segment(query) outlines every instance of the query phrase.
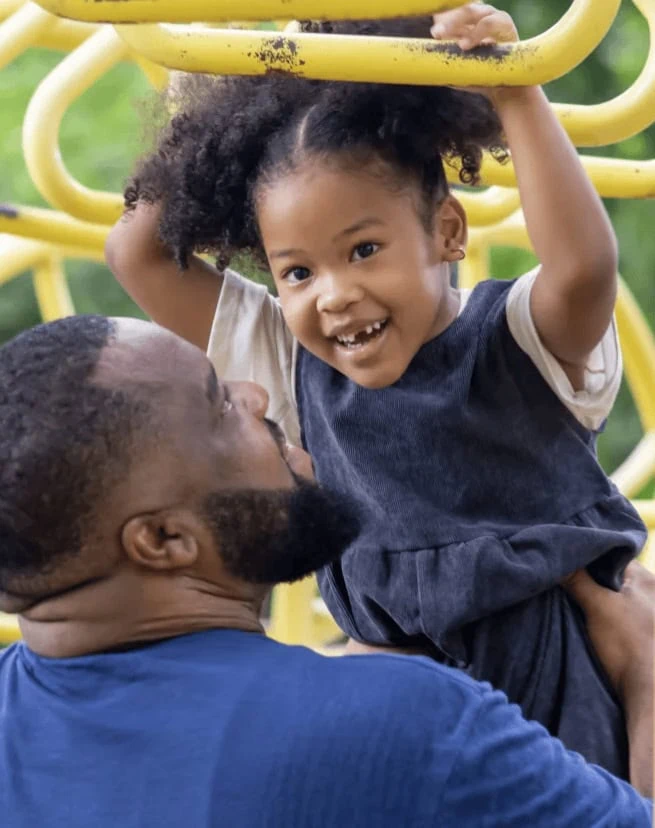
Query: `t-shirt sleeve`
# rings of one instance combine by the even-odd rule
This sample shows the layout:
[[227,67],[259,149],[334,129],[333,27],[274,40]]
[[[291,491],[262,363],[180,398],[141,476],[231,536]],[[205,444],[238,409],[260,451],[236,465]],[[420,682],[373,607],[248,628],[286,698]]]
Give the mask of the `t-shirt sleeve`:
[[280,425],[290,443],[300,446],[300,430],[294,394],[294,379],[296,343],[287,326],[278,302],[265,288],[227,269],[214,316],[207,353],[219,377],[226,380],[256,382],[267,390],[270,398],[267,416]]
[[596,766],[588,764],[578,755],[568,751],[541,726],[525,720],[517,706],[508,704],[503,694],[490,690],[484,697],[478,713],[472,724],[445,786],[439,824],[448,826],[477,825],[529,828],[579,828],[583,826],[612,826],[616,828],[652,828],[653,803],[643,798],[629,785]]
[[611,411],[621,384],[622,372],[622,361],[615,319],[613,319],[603,338],[589,357],[584,374],[584,389],[575,390],[559,362],[544,346],[535,327],[530,308],[530,294],[539,270],[534,270],[519,278],[509,291],[506,306],[507,323],[513,337],[519,346],[531,359],[550,388],[585,428],[595,431],[600,429]]

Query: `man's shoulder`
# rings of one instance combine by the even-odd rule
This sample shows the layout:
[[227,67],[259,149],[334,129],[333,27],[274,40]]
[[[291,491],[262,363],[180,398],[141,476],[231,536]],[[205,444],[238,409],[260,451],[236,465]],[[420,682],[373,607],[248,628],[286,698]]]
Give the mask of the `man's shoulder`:
[[286,729],[287,737],[293,741],[294,751],[285,758],[291,769],[306,768],[318,761],[322,768],[329,767],[336,785],[343,786],[345,780],[358,779],[358,795],[374,800],[384,794],[390,802],[405,802],[408,812],[425,813],[433,819],[448,778],[484,707],[485,698],[495,694],[488,686],[476,683],[464,675],[420,657],[379,654],[328,657],[297,648],[286,648],[267,700],[273,710],[289,710],[281,695],[293,688],[293,726]]
[[333,700],[338,699],[341,709],[349,713],[352,722],[359,721],[364,728],[370,724],[379,726],[381,714],[385,716],[388,724],[394,719],[403,724],[403,732],[408,732],[404,725],[408,716],[417,715],[424,725],[433,726],[433,733],[452,726],[456,720],[463,726],[477,715],[487,696],[493,693],[491,686],[473,681],[465,674],[422,657],[385,654],[328,657],[299,648],[287,648],[287,658],[311,663],[311,669],[301,671],[308,685],[307,692],[317,697],[328,696]]

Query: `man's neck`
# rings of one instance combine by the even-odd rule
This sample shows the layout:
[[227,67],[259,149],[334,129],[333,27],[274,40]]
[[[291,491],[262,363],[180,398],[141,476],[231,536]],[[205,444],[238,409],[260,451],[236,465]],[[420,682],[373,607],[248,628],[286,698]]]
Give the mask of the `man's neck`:
[[36,653],[50,658],[68,658],[122,648],[211,629],[233,629],[260,633],[264,632],[259,615],[264,596],[243,594],[188,577],[153,576],[147,579],[124,572],[98,582],[38,603],[19,616],[19,624],[26,644]]

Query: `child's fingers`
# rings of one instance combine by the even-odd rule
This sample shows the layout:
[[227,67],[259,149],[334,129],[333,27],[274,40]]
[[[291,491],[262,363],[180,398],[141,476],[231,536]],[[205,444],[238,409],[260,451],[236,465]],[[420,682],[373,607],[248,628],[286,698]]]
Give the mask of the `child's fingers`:
[[465,34],[469,28],[474,27],[483,17],[498,13],[496,9],[487,4],[479,3],[471,3],[464,6],[434,14],[432,31],[434,36],[443,39],[456,39],[460,35]]
[[495,14],[486,16],[480,19],[473,29],[468,35],[470,39],[474,40],[476,45],[489,45],[500,43],[515,42],[518,38],[518,34],[516,28],[510,15],[504,12],[496,12]]
[[431,30],[432,35],[435,39],[455,40],[464,51],[480,45],[492,45],[499,42],[509,42],[517,40],[517,31],[509,14],[502,12],[487,4],[470,4],[463,7],[434,15],[434,24]]

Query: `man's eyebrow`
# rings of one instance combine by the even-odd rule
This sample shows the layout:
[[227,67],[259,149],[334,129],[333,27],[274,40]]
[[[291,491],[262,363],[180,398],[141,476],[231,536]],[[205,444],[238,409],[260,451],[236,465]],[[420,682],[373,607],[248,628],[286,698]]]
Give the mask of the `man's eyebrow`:
[[209,402],[213,404],[217,401],[219,389],[218,379],[213,365],[210,365],[210,369],[208,373],[206,384],[206,395]]

